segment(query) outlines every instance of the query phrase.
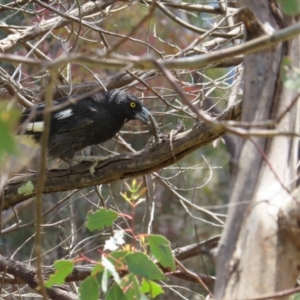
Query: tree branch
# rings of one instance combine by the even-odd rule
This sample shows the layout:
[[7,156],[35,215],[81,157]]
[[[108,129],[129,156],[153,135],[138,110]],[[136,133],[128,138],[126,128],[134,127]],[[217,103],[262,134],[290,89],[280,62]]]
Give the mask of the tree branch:
[[[4,272],[6,270],[7,275],[12,275],[15,277],[13,278],[9,276],[0,278],[5,284],[28,284],[31,288],[36,289],[38,285],[36,275],[36,269],[24,263],[6,258],[0,255],[0,271]],[[180,261],[199,255],[203,252],[203,248],[208,249],[215,248],[219,240],[220,236],[216,236],[211,239],[194,244],[178,248],[172,251],[174,258]],[[83,265],[74,266],[72,273],[65,278],[65,283],[70,282],[76,282],[85,280],[91,273],[95,265],[93,264],[89,264]],[[48,295],[53,295],[53,299],[58,296],[62,296],[59,299],[68,300],[77,299],[75,294],[69,293],[67,291],[60,288],[54,288],[48,291]],[[160,266],[164,272],[166,272],[171,275],[186,281],[198,283],[194,276],[179,270],[171,273]],[[213,287],[215,281],[215,277],[199,273],[195,273],[209,288]],[[53,267],[45,267],[43,269],[43,273],[47,278],[56,271]],[[125,276],[125,274],[121,274],[121,276]]]
[[[13,275],[15,277],[26,283],[33,289],[40,293],[39,285],[35,271],[35,269],[23,263],[6,258],[0,255],[0,271],[5,271],[6,269],[7,274]],[[57,287],[52,287],[51,289],[47,289],[47,293],[50,298],[54,300],[78,300],[78,296],[61,288]]]
[[[72,85],[72,90],[69,84],[65,85],[55,85],[53,89],[53,99],[57,99],[66,96],[70,94],[70,90],[74,94],[83,94],[89,92],[97,93],[105,91],[105,89],[109,90],[123,87],[135,81],[137,79],[125,71],[120,71],[114,75],[96,80],[94,81],[81,83]],[[29,98],[29,96],[32,98],[38,98],[42,99],[45,91],[45,87],[37,87],[29,91],[29,90],[24,89],[17,92],[22,96]],[[134,75],[145,80],[153,79],[159,75],[158,71],[152,70],[154,71],[133,71]],[[11,95],[6,88],[0,88],[0,101],[5,98],[9,98]],[[241,58],[233,63],[241,63]],[[101,82],[101,84],[98,83]]]
[[[96,168],[96,172],[93,177],[89,172],[90,163],[82,163],[70,169],[55,169],[47,171],[47,179],[42,193],[51,193],[83,188],[113,182],[125,178],[140,176],[156,171],[172,164],[197,149],[210,143],[225,133],[224,126],[209,126],[202,122],[191,129],[182,133],[177,134],[172,141],[168,141],[159,145],[153,149],[147,149],[131,154],[127,153],[123,153],[116,157],[105,161]],[[17,176],[8,181],[4,189],[4,210],[36,195],[36,186],[39,173]],[[218,121],[235,120],[239,120],[242,108],[241,100],[217,117]],[[169,150],[172,145],[172,151]]]
[[[233,46],[229,48],[220,50],[210,53],[203,54],[190,57],[176,58],[158,62],[164,67],[168,69],[180,69],[191,68],[193,69],[205,67],[212,63],[218,63],[227,59],[235,57],[239,55],[252,53],[271,48],[273,46],[279,43],[293,38],[300,34],[300,24],[297,23],[268,35],[268,34],[244,43],[245,44]],[[5,61],[20,62],[26,65],[48,68],[58,68],[64,65],[64,64],[76,61],[78,63],[85,64],[86,66],[101,67],[113,69],[118,69],[128,67],[129,65],[133,68],[145,70],[157,69],[156,61],[151,57],[131,57],[120,55],[114,55],[114,58],[96,59],[89,57],[85,54],[63,55],[58,58],[51,61],[36,60],[18,55],[10,55],[0,53],[0,60]]]

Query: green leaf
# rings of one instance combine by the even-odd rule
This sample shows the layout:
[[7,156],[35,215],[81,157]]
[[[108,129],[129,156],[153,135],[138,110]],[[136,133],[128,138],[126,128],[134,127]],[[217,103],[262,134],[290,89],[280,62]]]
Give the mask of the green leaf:
[[114,284],[109,290],[105,298],[105,300],[128,300],[121,288],[116,284]]
[[289,300],[300,300],[300,293],[296,293],[298,294],[293,294],[295,295],[290,296]]
[[89,276],[82,282],[79,288],[80,300],[98,300],[99,292],[99,284],[96,277],[94,276]]
[[104,267],[99,263],[97,263],[93,268],[92,272],[91,273],[92,276],[97,275],[97,274],[102,272],[104,271]]
[[54,264],[55,269],[56,269],[54,274],[50,275],[49,279],[45,282],[45,287],[50,288],[55,284],[62,284],[65,282],[65,278],[70,274],[72,273],[74,264],[72,261],[66,260],[59,260],[61,261],[56,261]]
[[132,274],[130,274],[122,278],[121,284],[120,284],[128,300],[129,299],[141,299],[142,294],[141,292],[141,288],[139,283],[135,276]]
[[300,1],[298,0],[278,0],[278,1],[281,5],[282,11],[286,14],[291,16],[295,16],[299,14],[300,12]]
[[89,212],[87,216],[87,227],[90,231],[97,230],[101,231],[102,230],[106,227],[112,226],[114,221],[118,218],[118,213],[112,210],[109,210],[102,208],[95,212]]
[[164,293],[164,292],[160,285],[159,285],[154,282],[149,280],[143,279],[142,284],[142,285],[141,289],[143,293],[149,294],[150,297],[153,298],[157,297],[159,295]]
[[0,106],[0,135],[1,139],[0,146],[0,165],[3,160],[4,156],[7,154],[15,154],[17,153],[15,137],[13,133],[13,129],[19,117],[19,113],[17,110],[13,109],[7,109],[7,105],[5,103],[1,103]]
[[123,269],[125,266],[125,257],[130,253],[126,251],[116,251],[114,252],[113,252],[108,255],[107,254],[107,259],[108,259],[112,262],[116,269]]
[[138,253],[128,254],[125,258],[125,260],[128,266],[129,271],[134,274],[148,279],[155,280],[160,280],[164,279],[164,275],[160,269],[144,254],[140,252],[136,252]]
[[170,243],[166,238],[160,235],[149,235],[148,238],[150,249],[153,255],[159,262],[163,267],[172,269],[171,270],[171,271],[175,271],[175,262],[172,253]]

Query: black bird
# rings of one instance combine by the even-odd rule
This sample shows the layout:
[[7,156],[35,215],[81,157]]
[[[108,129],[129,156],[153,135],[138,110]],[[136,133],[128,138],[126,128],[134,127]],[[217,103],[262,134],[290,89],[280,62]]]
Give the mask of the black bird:
[[[49,129],[48,156],[51,158],[58,158],[69,163],[73,162],[78,163],[85,161],[94,163],[89,172],[94,173],[96,165],[101,161],[111,157],[112,155],[103,157],[89,156],[75,156],[75,152],[89,146],[101,143],[113,138],[126,122],[130,120],[137,119],[150,126],[149,112],[137,97],[128,94],[119,90],[112,90],[106,92],[98,93],[78,101],[72,103],[72,97],[67,97],[56,100],[51,115],[51,124]],[[26,139],[22,138],[20,142],[28,145],[28,139],[39,144],[44,128],[44,112],[45,108],[44,104],[40,104],[33,108],[23,111],[20,122],[23,129],[22,133]],[[75,95],[76,98],[81,95]]]

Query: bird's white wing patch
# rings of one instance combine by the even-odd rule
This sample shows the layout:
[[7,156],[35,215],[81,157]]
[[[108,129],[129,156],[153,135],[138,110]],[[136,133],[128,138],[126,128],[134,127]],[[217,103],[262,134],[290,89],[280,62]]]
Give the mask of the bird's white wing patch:
[[73,113],[72,109],[68,108],[70,109],[67,109],[63,111],[59,112],[54,115],[54,119],[55,118],[59,120],[64,119],[70,117]]
[[30,123],[26,126],[26,130],[34,132],[43,132],[44,128],[44,122],[42,121],[38,121],[40,122],[34,122]]

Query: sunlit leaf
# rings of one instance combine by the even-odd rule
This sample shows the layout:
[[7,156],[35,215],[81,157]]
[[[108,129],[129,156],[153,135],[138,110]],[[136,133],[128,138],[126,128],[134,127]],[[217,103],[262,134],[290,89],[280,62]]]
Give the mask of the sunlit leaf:
[[142,282],[141,290],[142,292],[147,294],[152,298],[154,298],[161,294],[165,293],[164,292],[160,285],[159,285],[154,282],[149,280],[143,279]]
[[136,200],[138,199],[146,193],[147,189],[146,187],[142,189],[134,194],[133,199]]
[[300,14],[300,1],[298,0],[277,0],[281,5],[282,11],[286,14],[291,16],[295,16],[299,14]]

